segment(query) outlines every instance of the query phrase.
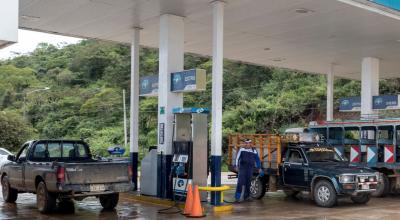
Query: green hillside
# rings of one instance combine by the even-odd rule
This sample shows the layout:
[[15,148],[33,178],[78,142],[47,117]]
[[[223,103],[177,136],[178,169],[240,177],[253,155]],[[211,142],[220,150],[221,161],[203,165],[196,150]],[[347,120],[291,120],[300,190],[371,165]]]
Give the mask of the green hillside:
[[[96,154],[105,155],[107,146],[123,144],[123,123],[122,90],[127,89],[127,102],[129,107],[130,63],[130,50],[128,46],[89,40],[85,40],[75,45],[69,45],[61,48],[41,43],[33,53],[0,62],[0,145],[14,150],[23,142],[31,138],[83,138],[91,144]],[[301,126],[312,120],[323,119],[326,106],[326,80],[324,76],[301,73],[280,69],[263,67],[228,61],[224,63],[224,125],[224,135],[235,132],[276,132],[285,127],[297,125]],[[143,152],[147,146],[156,144],[157,98],[140,98],[140,147]],[[207,91],[200,93],[185,94],[184,101],[186,107],[211,107],[211,59],[188,54],[185,57],[185,69],[202,68],[207,71]],[[142,48],[140,56],[140,75],[158,74],[158,53],[156,49]],[[335,98],[360,94],[360,83],[347,80],[335,80]],[[399,82],[394,80],[381,82],[381,92],[396,93],[399,89]],[[49,86],[50,90],[26,94],[30,91]]]

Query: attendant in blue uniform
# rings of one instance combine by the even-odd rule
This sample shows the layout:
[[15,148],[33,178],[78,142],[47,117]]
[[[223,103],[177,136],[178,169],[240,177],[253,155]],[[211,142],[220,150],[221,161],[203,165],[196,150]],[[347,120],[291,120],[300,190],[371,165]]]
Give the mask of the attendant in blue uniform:
[[261,162],[257,150],[253,147],[251,139],[246,139],[243,146],[241,146],[237,154],[236,161],[236,168],[238,172],[238,181],[235,196],[236,202],[240,202],[244,200],[248,200],[250,196],[250,189],[251,181],[253,174],[253,170],[256,165],[259,172],[260,176],[264,175],[263,171],[261,167]]

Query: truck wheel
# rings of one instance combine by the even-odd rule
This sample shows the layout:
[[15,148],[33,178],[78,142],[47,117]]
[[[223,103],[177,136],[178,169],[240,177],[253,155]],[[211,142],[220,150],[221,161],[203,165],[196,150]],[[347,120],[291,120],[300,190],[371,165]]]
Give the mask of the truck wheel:
[[266,185],[262,178],[258,177],[253,177],[251,181],[250,190],[250,194],[251,198],[255,199],[259,199],[263,198],[266,192]]
[[1,183],[2,187],[2,193],[4,201],[8,203],[14,203],[17,199],[18,195],[18,191],[17,190],[10,187],[10,185],[9,180],[7,176],[4,176],[2,179]]
[[369,194],[364,193],[356,196],[352,196],[351,199],[354,203],[359,204],[365,204],[369,202],[370,198],[370,194]]
[[44,214],[53,211],[56,206],[56,199],[54,195],[49,192],[48,191],[45,183],[43,181],[39,183],[36,190],[37,198],[37,207],[40,212]]
[[376,191],[372,193],[372,196],[377,197],[384,197],[388,194],[390,189],[390,185],[388,177],[385,174],[381,173],[381,177],[379,183],[378,183]]
[[103,195],[99,196],[99,199],[102,206],[105,210],[112,210],[117,206],[119,199],[119,195],[118,193],[114,193],[114,194]]
[[286,188],[284,188],[283,191],[287,197],[291,197],[295,198],[299,193],[299,191],[294,190]]
[[313,194],[314,200],[317,205],[321,207],[325,207],[329,208],[334,206],[336,204],[337,198],[336,192],[332,184],[328,181],[324,180],[321,180],[316,183],[314,188],[313,190]]

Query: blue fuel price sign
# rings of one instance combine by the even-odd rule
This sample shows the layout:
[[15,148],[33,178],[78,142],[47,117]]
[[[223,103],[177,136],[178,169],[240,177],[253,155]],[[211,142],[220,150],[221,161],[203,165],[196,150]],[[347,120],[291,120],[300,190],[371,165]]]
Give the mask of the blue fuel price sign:
[[356,111],[360,111],[361,109],[361,97],[357,96],[359,97],[352,97],[340,98],[339,101],[340,102],[339,111],[343,111],[344,112],[349,111],[347,112]]
[[192,70],[188,70],[177,72],[171,73],[171,91],[174,92],[186,92],[201,91],[205,91],[206,87],[206,71],[202,69],[190,69]]
[[373,96],[373,109],[378,110],[394,109],[398,109],[400,108],[398,99],[398,95],[382,95],[380,96]]
[[158,95],[159,81],[158,75],[152,75],[154,76],[149,76],[141,77],[139,81],[140,85],[139,92],[140,96],[156,96]]

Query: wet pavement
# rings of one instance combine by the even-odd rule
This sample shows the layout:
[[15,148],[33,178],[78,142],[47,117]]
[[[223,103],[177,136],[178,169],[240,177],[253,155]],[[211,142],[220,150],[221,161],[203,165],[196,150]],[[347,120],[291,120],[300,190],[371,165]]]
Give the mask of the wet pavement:
[[[281,219],[288,220],[292,219],[315,220],[320,220],[331,219],[335,220],[344,219],[372,219],[389,220],[400,219],[400,196],[383,198],[374,198],[366,205],[357,205],[346,199],[340,200],[338,206],[331,208],[320,208],[315,206],[307,197],[295,199],[290,198],[286,198],[283,193],[269,193],[261,200],[234,205],[234,210],[230,213],[209,214],[205,219],[247,219]],[[101,219],[107,220],[122,219],[182,219],[186,218],[179,214],[158,214],[157,211],[165,207],[132,201],[132,196],[127,194],[122,194],[118,207],[113,211],[102,211],[102,208],[96,198],[88,198],[82,201],[75,202],[75,210],[72,209],[70,205],[66,205],[57,210],[54,214],[44,215],[40,214],[36,208],[36,197],[32,194],[20,194],[16,204],[6,204],[0,198],[0,219],[22,219],[59,220],[80,219],[84,220]],[[229,195],[227,195],[227,199],[231,199]]]

